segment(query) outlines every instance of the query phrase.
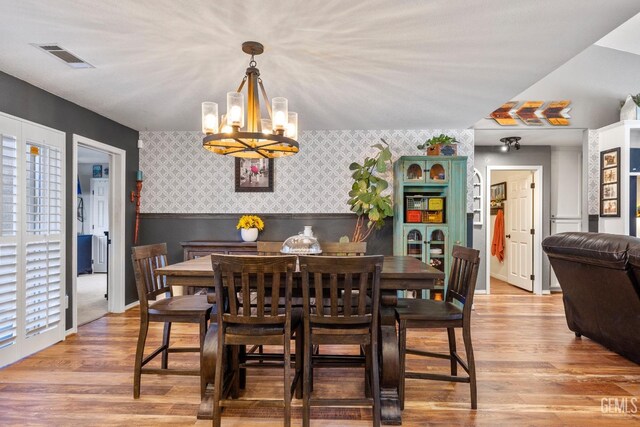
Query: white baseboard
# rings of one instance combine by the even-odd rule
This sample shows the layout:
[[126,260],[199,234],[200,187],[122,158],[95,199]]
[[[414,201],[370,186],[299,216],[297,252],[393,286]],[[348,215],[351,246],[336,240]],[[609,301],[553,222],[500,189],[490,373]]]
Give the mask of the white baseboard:
[[77,334],[77,327],[75,327],[70,329],[66,331],[65,332],[65,337],[67,337],[74,334]]
[[477,295],[486,295],[487,293],[486,289],[482,289],[484,290],[477,290],[474,292],[476,296]]
[[560,286],[556,286],[558,287],[551,287],[550,290],[551,293],[562,293],[562,290]]
[[124,309],[126,311],[139,305],[140,304],[139,300],[127,305],[126,305]]
[[551,293],[551,291],[549,290],[542,290],[542,295],[550,295]]

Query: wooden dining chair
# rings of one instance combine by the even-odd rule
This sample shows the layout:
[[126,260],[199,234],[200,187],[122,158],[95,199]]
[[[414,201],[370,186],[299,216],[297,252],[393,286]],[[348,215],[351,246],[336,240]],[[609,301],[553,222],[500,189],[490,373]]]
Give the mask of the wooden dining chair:
[[[290,426],[291,416],[291,399],[296,386],[302,375],[302,325],[301,312],[292,310],[291,303],[294,270],[296,262],[296,256],[238,256],[213,254],[212,265],[218,306],[228,308],[218,315],[218,355],[227,355],[227,347],[231,346],[231,361],[219,356],[216,361],[213,426],[220,425],[222,407],[241,407],[252,408],[260,406],[284,408],[285,426]],[[270,361],[270,366],[282,367],[284,376],[284,395],[282,400],[233,399],[237,397],[241,369],[249,368],[255,365],[238,357],[238,349],[248,345],[275,345],[283,347],[283,357],[279,360]],[[291,377],[291,357],[290,344],[292,333],[295,333],[300,344],[296,348],[295,376]],[[280,296],[284,297],[284,308],[279,305]],[[267,363],[260,361],[260,368],[266,367]],[[256,296],[255,301],[250,300],[253,292]]]
[[[299,256],[302,277],[304,330],[303,426],[308,427],[310,422],[310,406],[372,406],[374,427],[380,426],[380,398],[378,348],[378,329],[380,298],[380,277],[384,256],[333,257]],[[372,397],[340,399],[333,396],[324,399],[312,396],[312,382],[313,368],[316,362],[313,356],[313,346],[322,344],[341,345],[356,345],[364,348],[367,361],[365,365],[366,376],[370,385]],[[312,291],[316,297],[312,300]],[[318,298],[321,294],[326,298]]]
[[321,242],[322,255],[327,256],[362,256],[366,254],[367,242]]
[[[471,338],[471,313],[479,263],[479,251],[474,249],[454,245],[452,253],[452,263],[446,295],[443,301],[420,299],[399,299],[396,309],[396,315],[399,326],[399,339],[400,375],[399,394],[401,409],[404,409],[405,393],[405,378],[426,379],[457,382],[465,382],[470,384],[471,402],[472,409],[477,409],[477,396],[475,363]],[[447,328],[449,349],[449,354],[435,353],[407,348],[407,329],[431,329],[434,328]],[[406,354],[449,359],[451,375],[447,375],[413,372],[406,372]],[[455,328],[462,328],[463,338],[467,362],[463,361],[456,349]],[[467,372],[468,376],[457,376],[458,363]]]
[[258,255],[264,256],[268,256],[281,255],[280,251],[284,242],[268,241],[257,241],[257,251]]
[[[135,358],[134,377],[134,398],[139,398],[140,394],[141,374],[182,375],[196,375],[201,377],[201,397],[204,393],[205,382],[200,374],[203,358],[202,349],[213,305],[207,302],[206,295],[173,296],[171,287],[167,285],[166,278],[155,274],[156,269],[167,265],[167,250],[166,243],[132,247],[132,259],[137,290],[140,303],[140,328]],[[193,323],[199,325],[199,347],[170,347],[171,324],[175,322],[184,323]],[[198,370],[168,369],[168,354],[179,352],[200,352],[200,364]],[[164,322],[164,332],[161,346],[144,358],[144,351],[150,322]],[[160,353],[162,356],[160,369],[144,367]],[[163,299],[156,300],[159,295],[164,295]]]

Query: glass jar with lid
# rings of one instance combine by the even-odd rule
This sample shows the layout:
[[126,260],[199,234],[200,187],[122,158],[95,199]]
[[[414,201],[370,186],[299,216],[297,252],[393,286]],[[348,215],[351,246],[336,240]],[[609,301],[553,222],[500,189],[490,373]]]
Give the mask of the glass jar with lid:
[[282,244],[281,253],[286,254],[305,255],[322,253],[321,247],[318,241],[315,237],[306,235],[300,233],[290,237]]

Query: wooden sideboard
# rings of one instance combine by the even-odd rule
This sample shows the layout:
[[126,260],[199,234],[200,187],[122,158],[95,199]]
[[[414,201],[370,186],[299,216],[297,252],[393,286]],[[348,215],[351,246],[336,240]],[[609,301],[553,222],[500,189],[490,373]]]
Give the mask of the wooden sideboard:
[[190,241],[180,242],[180,243],[183,248],[183,256],[185,261],[214,253],[232,255],[257,255],[257,242],[219,241],[199,240]]

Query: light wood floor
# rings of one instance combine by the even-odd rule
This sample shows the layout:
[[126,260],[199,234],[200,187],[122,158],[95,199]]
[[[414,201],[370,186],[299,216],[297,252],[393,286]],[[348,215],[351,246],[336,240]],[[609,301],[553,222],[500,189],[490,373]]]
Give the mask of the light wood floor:
[[532,295],[532,293],[525,290],[502,280],[498,279],[494,277],[490,277],[490,291],[491,295]]
[[[577,340],[565,325],[561,295],[537,296],[525,295],[476,296],[472,328],[478,368],[478,411],[470,410],[468,385],[407,379],[407,402],[403,417],[405,426],[442,425],[514,426],[519,425],[605,425],[610,426],[640,424],[640,415],[602,414],[602,398],[640,398],[640,367],[585,338]],[[167,377],[143,376],[141,400],[132,399],[132,365],[138,326],[138,312],[134,309],[123,315],[110,315],[79,328],[78,334],[36,355],[21,361],[0,371],[0,425],[201,425],[211,424],[194,418],[199,401],[198,380],[194,377]],[[362,388],[362,373],[336,369],[318,370],[316,388],[329,393],[357,395]],[[370,410],[365,409],[337,409],[312,412],[315,426],[366,426],[371,424]],[[246,412],[227,413],[223,420],[224,426],[281,425],[281,411],[257,409]],[[281,393],[282,380],[278,370],[249,373],[247,393],[272,397]],[[445,350],[445,333],[421,332],[409,333],[409,344]],[[410,358],[408,366],[415,369],[446,370],[446,361],[424,363]],[[183,344],[189,340],[186,328],[175,328],[175,335]],[[301,425],[299,401],[294,400],[294,425]],[[196,361],[192,356],[177,355],[179,365]],[[150,336],[158,342],[160,329],[156,328]]]

